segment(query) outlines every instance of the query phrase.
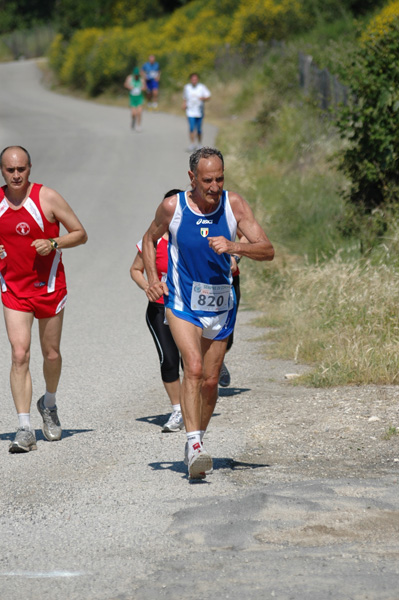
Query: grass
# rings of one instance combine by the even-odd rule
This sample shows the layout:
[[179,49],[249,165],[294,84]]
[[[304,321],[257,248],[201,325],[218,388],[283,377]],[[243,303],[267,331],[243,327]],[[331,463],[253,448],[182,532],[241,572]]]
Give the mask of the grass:
[[383,439],[388,441],[393,437],[399,434],[399,429],[394,426],[390,426],[384,434],[383,437]]
[[399,297],[399,272],[382,264],[374,265],[367,261],[344,262],[338,257],[320,264],[289,264],[284,267],[277,267],[277,275],[266,280],[258,298],[267,296],[267,308],[260,299],[254,305],[265,315],[257,322],[260,327],[274,327],[266,337],[274,343],[270,346],[272,355],[315,365],[313,371],[301,379],[309,384],[322,387],[345,384],[386,383],[395,384],[399,382],[399,324],[397,320],[397,309]]
[[11,51],[7,46],[1,36],[0,37],[0,62],[6,62],[11,61],[15,58],[14,57]]

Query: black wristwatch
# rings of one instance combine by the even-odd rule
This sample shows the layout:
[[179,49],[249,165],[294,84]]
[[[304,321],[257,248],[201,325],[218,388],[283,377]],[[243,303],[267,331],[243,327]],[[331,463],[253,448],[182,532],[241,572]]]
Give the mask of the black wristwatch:
[[52,238],[48,238],[51,244],[52,249],[55,250],[58,248],[58,243]]
[[239,261],[240,263],[241,257],[242,256],[234,255],[233,255],[233,257],[238,265]]

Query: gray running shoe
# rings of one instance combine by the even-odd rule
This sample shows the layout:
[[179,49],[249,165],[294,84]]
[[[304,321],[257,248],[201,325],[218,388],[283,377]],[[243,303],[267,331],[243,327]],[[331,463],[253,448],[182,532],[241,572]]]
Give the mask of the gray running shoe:
[[219,378],[219,385],[223,387],[228,387],[230,384],[231,379],[230,374],[224,362],[223,362],[220,373]]
[[213,466],[212,458],[201,444],[198,448],[194,449],[193,453],[189,459],[188,468],[189,480],[197,479],[203,479],[207,476],[205,475],[212,470]]
[[173,411],[168,420],[163,427],[162,431],[165,432],[173,432],[178,431],[184,428],[184,424],[182,415],[181,411]]
[[44,435],[48,441],[56,441],[60,440],[62,434],[62,430],[60,422],[58,418],[57,407],[51,408],[52,409],[44,407],[44,395],[37,401],[37,408],[43,420],[43,424],[42,429]]
[[10,453],[19,453],[28,452],[32,450],[37,450],[35,432],[28,427],[20,427],[17,431],[14,441],[10,443],[9,450]]

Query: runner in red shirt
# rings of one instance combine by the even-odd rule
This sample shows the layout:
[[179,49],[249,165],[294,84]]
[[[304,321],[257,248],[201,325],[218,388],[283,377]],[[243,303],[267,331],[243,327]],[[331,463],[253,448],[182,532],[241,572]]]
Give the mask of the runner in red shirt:
[[[162,295],[157,301],[148,303],[146,314],[146,322],[154,341],[159,357],[162,381],[172,406],[172,412],[167,421],[163,426],[163,432],[173,432],[181,430],[184,426],[180,402],[180,356],[179,351],[174,341],[169,327],[165,322],[164,300]],[[156,260],[156,267],[159,280],[166,281],[168,265],[168,235],[166,234],[157,241]],[[144,265],[142,257],[142,240],[136,244],[138,251],[130,270],[131,277],[139,287],[145,291],[148,287],[148,283],[144,273]],[[164,197],[169,197],[182,190],[173,189],[166,193]]]
[[[49,441],[60,440],[62,432],[56,408],[56,392],[61,372],[60,342],[64,309],[67,297],[65,274],[62,259],[61,249],[77,246],[87,241],[86,231],[67,202],[54,190],[29,181],[31,162],[28,151],[19,146],[9,146],[0,153],[0,169],[6,184],[0,190],[0,285],[6,328],[12,351],[12,360],[10,380],[12,394],[18,415],[19,425],[16,436],[9,449],[13,453],[26,452],[36,449],[35,433],[30,424],[30,409],[32,398],[32,385],[29,367],[31,332],[34,317],[38,319],[40,340],[44,362],[43,369],[47,392],[37,401],[37,407],[43,419],[43,433]],[[60,222],[68,232],[60,236],[59,231]]]

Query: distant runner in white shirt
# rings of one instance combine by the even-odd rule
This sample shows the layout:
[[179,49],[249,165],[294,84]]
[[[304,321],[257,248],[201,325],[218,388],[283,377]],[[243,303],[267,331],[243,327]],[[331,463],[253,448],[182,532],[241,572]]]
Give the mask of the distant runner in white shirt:
[[[204,115],[204,104],[211,96],[209,89],[203,84],[199,82],[199,75],[196,73],[192,73],[189,78],[191,82],[184,86],[183,97],[183,108],[186,112],[188,120],[189,128],[190,145],[187,151],[192,152],[201,147],[202,137],[202,122]],[[197,139],[197,146],[196,143],[196,137]]]

